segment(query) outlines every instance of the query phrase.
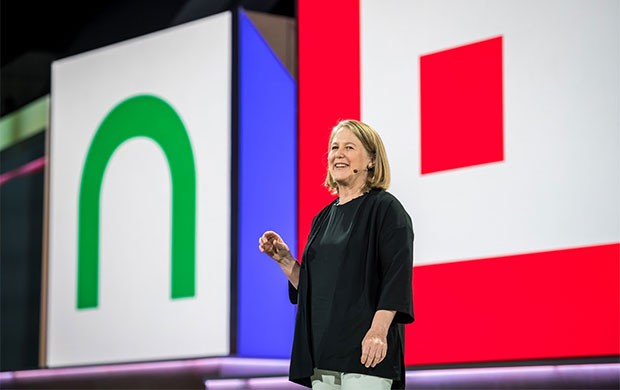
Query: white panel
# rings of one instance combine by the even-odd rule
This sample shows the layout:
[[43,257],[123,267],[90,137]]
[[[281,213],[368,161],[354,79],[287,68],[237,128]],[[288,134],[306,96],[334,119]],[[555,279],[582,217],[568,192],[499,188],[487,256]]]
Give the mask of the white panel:
[[[228,12],[53,63],[50,183],[50,205],[48,366],[56,366],[222,355],[229,354],[230,206],[230,144],[231,16]],[[165,156],[159,146],[149,139],[137,138],[128,141],[118,148],[110,160],[104,178],[100,204],[99,306],[95,309],[76,310],[77,218],[79,186],[84,162],[92,137],[103,119],[115,105],[138,93],[161,97],[177,111],[187,129],[194,153],[197,179],[196,289],[194,298],[170,299],[170,248],[171,196],[170,173]]]
[[[361,0],[362,118],[378,129],[384,138],[393,171],[392,190],[412,213],[416,230],[416,264],[434,263],[620,242],[620,30],[620,2],[613,0],[543,0],[539,1],[429,0],[406,1],[386,0]],[[497,163],[425,175],[420,174],[420,119],[419,56],[502,35],[504,48],[504,127],[505,161]]]

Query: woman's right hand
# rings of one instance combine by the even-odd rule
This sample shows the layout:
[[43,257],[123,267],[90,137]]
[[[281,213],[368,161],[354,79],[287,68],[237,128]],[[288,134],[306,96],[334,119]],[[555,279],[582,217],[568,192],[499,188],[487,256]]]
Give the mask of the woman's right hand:
[[259,239],[259,251],[264,252],[280,264],[284,259],[293,259],[289,249],[287,245],[278,234],[272,231],[266,231]]

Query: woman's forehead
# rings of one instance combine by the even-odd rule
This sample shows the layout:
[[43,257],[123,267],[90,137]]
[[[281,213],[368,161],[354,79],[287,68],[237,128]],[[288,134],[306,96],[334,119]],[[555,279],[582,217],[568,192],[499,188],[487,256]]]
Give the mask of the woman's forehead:
[[335,132],[332,138],[332,143],[337,143],[350,142],[359,143],[359,139],[357,137],[350,129],[346,127],[342,127]]

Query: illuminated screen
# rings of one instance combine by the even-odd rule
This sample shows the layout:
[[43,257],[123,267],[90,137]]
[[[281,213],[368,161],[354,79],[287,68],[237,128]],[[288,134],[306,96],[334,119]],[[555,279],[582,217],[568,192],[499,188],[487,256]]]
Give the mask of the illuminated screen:
[[231,14],[227,12],[180,26],[55,62],[52,72],[50,151],[47,364],[52,367],[101,363],[227,355],[229,351],[230,261],[230,156]]
[[[619,129],[620,8],[616,1],[545,1],[528,4],[517,1],[410,1],[349,0],[338,9],[339,19],[360,18],[358,36],[348,36],[357,23],[342,25],[347,40],[330,40],[314,32],[327,24],[337,36],[339,27],[310,3],[300,7],[300,138],[322,137],[314,142],[326,145],[330,127],[349,113],[350,104],[359,104],[362,119],[377,128],[385,142],[392,171],[392,191],[413,217],[415,234],[414,299],[416,322],[406,330],[406,364],[415,365],[619,355],[620,224]],[[305,196],[300,198],[300,216],[313,213],[325,191],[318,183],[307,185],[307,179],[324,174],[324,157],[300,154],[300,187],[305,186]],[[359,47],[359,56],[345,56],[350,71],[335,66],[329,80],[311,66],[332,51],[346,52]],[[325,104],[308,90],[338,91],[330,117],[313,117]],[[352,87],[343,92],[330,80],[356,73],[358,67],[360,74],[360,94]],[[300,218],[300,246],[302,225],[309,223]],[[332,113],[341,107],[343,114]]]

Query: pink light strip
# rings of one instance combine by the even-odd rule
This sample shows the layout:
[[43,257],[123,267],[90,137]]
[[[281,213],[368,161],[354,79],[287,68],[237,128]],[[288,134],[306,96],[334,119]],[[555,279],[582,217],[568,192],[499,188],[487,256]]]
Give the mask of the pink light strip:
[[[0,383],[32,379],[50,379],[63,376],[83,376],[135,372],[139,374],[156,371],[181,371],[212,370],[223,379],[208,379],[203,383],[207,389],[228,389],[232,388],[259,389],[296,389],[301,388],[287,380],[288,360],[274,359],[259,359],[227,357],[200,359],[96,366],[31,370],[0,373]],[[583,384],[594,383],[618,383],[620,379],[620,363],[592,363],[590,364],[579,364],[501,367],[409,370],[406,374],[408,384],[412,388],[440,389],[453,384],[464,384],[485,386],[492,384],[528,383],[534,385],[549,383],[579,383]],[[269,377],[240,379],[238,376],[267,376]]]
[[[568,379],[599,378],[605,378],[617,381],[620,371],[620,363],[602,363],[598,364],[577,364],[533,366],[500,367],[478,368],[442,369],[420,370],[409,370],[406,374],[407,381],[411,388],[424,388],[424,384],[431,388],[444,388],[454,381],[461,383],[486,383],[490,381],[494,383],[524,383],[529,380],[545,380],[551,382],[556,381],[560,378]],[[302,387],[288,381],[286,376],[278,377],[238,379],[212,379],[204,381],[206,390],[235,388],[238,389],[297,389]]]
[[148,371],[156,371],[186,369],[218,369],[224,371],[246,371],[250,373],[256,370],[270,369],[276,371],[280,374],[287,371],[289,366],[289,360],[271,359],[231,358],[207,358],[200,359],[154,362],[122,364],[81,367],[57,368],[19,371],[2,373],[1,380],[12,378],[18,379],[54,377],[65,376],[77,376],[98,375],[104,373],[109,374],[133,372]]
[[298,385],[289,381],[287,377],[272,377],[268,378],[260,378],[238,379],[225,379],[205,380],[205,389],[209,390],[230,389],[250,389],[265,390],[288,389],[306,389],[306,387]]
[[25,175],[34,173],[42,169],[46,164],[46,157],[44,156],[30,162],[22,166],[0,175],[0,186],[13,179]]

